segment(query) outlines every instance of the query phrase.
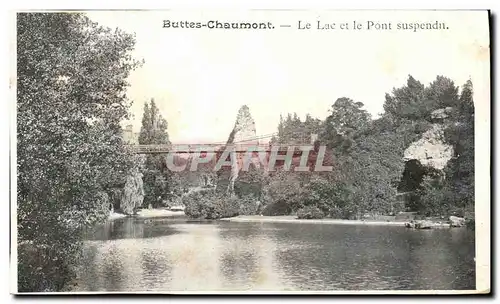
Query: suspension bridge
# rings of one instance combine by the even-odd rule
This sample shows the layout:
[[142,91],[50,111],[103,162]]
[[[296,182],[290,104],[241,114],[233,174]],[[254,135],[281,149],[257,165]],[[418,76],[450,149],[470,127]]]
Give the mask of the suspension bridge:
[[[251,137],[231,143],[225,143],[221,142],[202,144],[175,144],[171,145],[161,144],[152,144],[148,145],[140,144],[132,144],[128,145],[132,152],[136,154],[155,154],[178,153],[185,153],[189,154],[196,153],[222,153],[222,150],[229,149],[233,152],[240,153],[245,153],[250,151],[259,152],[257,151],[269,152],[273,151],[270,143],[260,144],[254,142],[269,138],[270,138],[278,133],[267,134]],[[309,144],[311,143],[304,140],[292,144],[296,146]],[[280,151],[286,151],[288,147],[284,146],[277,149]],[[294,154],[299,154],[301,151],[294,151]]]
[[[275,169],[284,166],[304,167],[302,158],[305,156],[307,158],[305,166],[314,171],[318,166],[322,167],[326,159],[326,165],[330,167],[331,159],[330,155],[325,157],[325,151],[320,152],[320,148],[316,143],[316,136],[312,134],[309,140],[305,140],[299,136],[295,136],[295,140],[289,143],[276,145],[270,142],[259,144],[259,140],[272,137],[276,133],[264,135],[249,137],[230,143],[184,144],[166,145],[128,145],[134,154],[155,154],[165,156],[170,153],[177,154],[173,160],[165,159],[167,166],[169,161],[173,161],[176,167],[183,168],[180,170],[185,170],[189,160],[207,158],[207,160],[200,170],[204,170],[220,162],[224,157],[226,161],[231,161],[230,169],[239,171],[243,168],[248,168],[247,160],[259,167],[263,166],[267,169],[273,153],[283,156],[287,155],[291,156],[290,164],[286,165],[287,161],[283,158],[275,159],[272,163]],[[298,148],[301,146],[307,146],[313,148],[308,151]],[[226,153],[235,153],[234,158]],[[318,164],[317,160],[323,160],[321,164]],[[222,164],[223,167],[228,168],[227,164]],[[265,153],[264,159],[260,153]]]

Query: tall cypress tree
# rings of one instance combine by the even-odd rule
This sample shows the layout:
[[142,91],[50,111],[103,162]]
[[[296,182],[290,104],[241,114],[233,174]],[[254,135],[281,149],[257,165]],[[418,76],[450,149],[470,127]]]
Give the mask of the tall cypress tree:
[[167,131],[168,123],[162,116],[153,98],[152,97],[149,104],[146,102],[144,106],[144,112],[142,120],[142,124],[140,133],[139,138],[139,144],[170,144],[169,137]]
[[[148,155],[146,158],[143,175],[144,175],[144,182],[145,198],[144,203],[156,207],[161,205],[163,200],[169,199],[171,177],[164,163],[164,155]],[[139,144],[150,145],[170,145],[167,129],[168,124],[161,114],[154,100],[155,99],[151,99],[149,105],[147,101],[144,106],[144,113],[142,119],[142,124],[139,136]]]
[[150,123],[149,123],[151,120],[151,116],[149,106],[147,102],[145,102],[144,107],[144,111],[142,120],[142,124],[138,140],[139,144],[150,144],[150,135],[152,131],[152,127]]

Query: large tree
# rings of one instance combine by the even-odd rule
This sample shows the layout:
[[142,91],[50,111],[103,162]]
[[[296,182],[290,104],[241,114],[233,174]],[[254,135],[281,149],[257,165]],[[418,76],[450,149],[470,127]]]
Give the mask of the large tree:
[[474,206],[474,176],[475,172],[474,157],[474,113],[473,90],[472,82],[469,80],[462,88],[457,108],[452,118],[452,122],[445,132],[445,140],[454,147],[454,155],[445,168],[447,189],[449,193],[454,195],[448,198],[454,203],[454,207],[464,210],[473,212]]
[[155,101],[152,97],[149,104],[146,102],[144,106],[144,111],[143,115],[141,128],[138,139],[139,143],[144,145],[153,144],[161,144],[170,145],[169,137],[167,132],[168,124],[161,114],[159,109],[156,105]]
[[[149,205],[156,206],[162,205],[163,200],[170,199],[171,185],[172,175],[167,169],[165,165],[164,155],[149,155],[146,157],[143,175],[144,175],[144,186],[145,198],[144,202]],[[167,131],[168,124],[161,114],[154,100],[152,98],[149,103],[145,102],[141,129],[139,135],[139,144],[150,145],[171,145]]]
[[296,113],[290,114],[290,112],[284,120],[280,114],[280,120],[278,126],[278,133],[271,140],[272,145],[276,143],[283,144],[309,144],[311,134],[318,134],[321,129],[321,120],[314,118],[309,114],[306,114],[305,120],[301,122],[301,120]]
[[131,164],[122,142],[122,132],[118,122],[127,117],[129,103],[125,94],[128,74],[140,64],[129,55],[135,44],[134,37],[121,31],[102,27],[88,19],[85,15],[77,13],[19,13],[17,18],[17,130],[18,186],[17,190],[18,240],[18,288],[22,291],[60,290],[71,278],[71,266],[79,251],[81,230],[105,218],[108,213],[108,191],[121,184]]
[[360,102],[355,102],[351,99],[344,97],[336,100],[334,104],[331,107],[330,114],[326,119],[323,125],[322,131],[320,135],[321,141],[340,153],[352,145],[352,139],[355,134],[362,131],[367,127],[371,120],[370,114],[363,108],[364,104]]

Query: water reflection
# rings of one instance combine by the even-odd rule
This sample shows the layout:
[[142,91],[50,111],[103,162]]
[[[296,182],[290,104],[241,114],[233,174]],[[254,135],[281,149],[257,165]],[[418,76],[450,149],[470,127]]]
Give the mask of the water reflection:
[[105,240],[128,239],[135,239],[156,237],[170,235],[178,232],[170,228],[170,224],[178,220],[158,219],[153,220],[147,219],[124,218],[108,222],[97,228],[93,231],[89,231],[87,234],[87,239],[92,240]]
[[169,245],[165,253],[169,255],[173,267],[171,284],[167,288],[170,290],[201,290],[215,290],[220,289],[221,280],[220,279],[220,269],[218,257],[220,256],[220,246],[219,229],[216,225],[198,224],[185,224],[183,225],[173,225],[173,227],[186,233],[174,235],[165,240]]
[[443,229],[423,231],[409,230],[399,227],[377,227],[303,224],[237,223],[221,222],[191,223],[165,220],[143,221],[130,219],[107,224],[90,237],[86,247],[79,280],[78,290],[143,291],[147,290],[168,291],[247,290],[299,290],[418,289],[474,289],[474,233],[465,229]]
[[112,243],[107,250],[107,254],[103,256],[103,260],[102,275],[105,279],[103,283],[104,283],[104,290],[123,290],[123,281],[126,279],[124,271],[124,261],[126,264],[127,260],[123,261],[123,257],[121,254],[122,252],[115,246]]
[[141,253],[141,260],[142,274],[141,281],[143,285],[147,287],[146,289],[151,290],[161,290],[164,285],[168,283],[171,277],[172,268],[171,267],[171,262],[163,255],[159,249],[153,248],[145,248]]
[[273,233],[277,229],[270,229],[262,224],[260,225],[246,225],[243,227],[235,228],[231,225],[224,225],[225,229],[221,230],[221,237],[224,241],[224,249],[220,259],[225,282],[224,284],[228,289],[245,290],[282,290],[291,289],[285,282],[282,277],[282,270],[276,267],[277,265],[276,254],[278,250]]

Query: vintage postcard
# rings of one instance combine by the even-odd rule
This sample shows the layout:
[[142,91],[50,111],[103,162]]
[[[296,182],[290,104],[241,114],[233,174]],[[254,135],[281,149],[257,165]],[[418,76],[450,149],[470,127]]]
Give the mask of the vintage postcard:
[[13,11],[11,91],[14,126],[11,141],[11,265],[13,293],[24,293],[300,294],[412,294],[490,294],[490,12],[478,10],[193,10]]

